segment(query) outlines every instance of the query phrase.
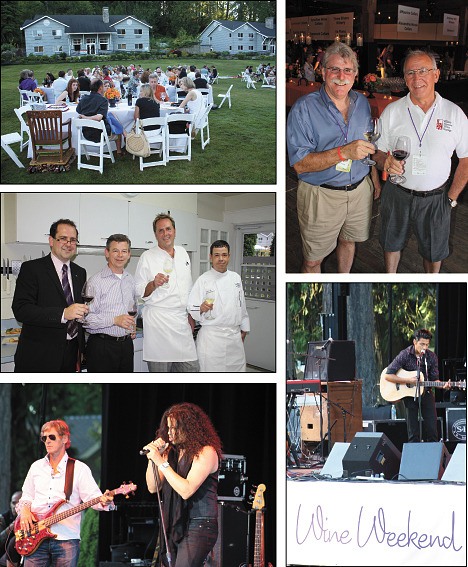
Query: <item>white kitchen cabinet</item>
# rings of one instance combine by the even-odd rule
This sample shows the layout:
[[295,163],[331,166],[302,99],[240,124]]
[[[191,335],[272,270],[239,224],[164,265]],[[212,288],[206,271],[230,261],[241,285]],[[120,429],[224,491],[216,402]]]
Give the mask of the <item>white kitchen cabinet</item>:
[[10,243],[18,242],[25,243],[38,243],[43,244],[48,243],[48,237],[51,224],[62,218],[74,221],[80,232],[79,213],[80,194],[76,193],[5,193],[4,199],[5,211],[5,242]]
[[276,354],[275,350],[276,338],[275,311],[275,302],[271,301],[255,300],[246,298],[246,304],[250,322],[250,333],[246,336],[244,344],[247,364],[259,367],[274,372],[276,369]]
[[183,246],[188,251],[196,251],[198,247],[197,230],[198,223],[197,222],[197,214],[181,210],[171,209],[170,214],[174,219],[176,226],[176,234],[175,245]]
[[86,193],[82,193],[80,197],[80,214],[79,237],[80,245],[89,246],[105,246],[108,237],[113,234],[119,233],[129,235],[128,208],[128,201],[124,199],[117,199],[104,195]]
[[148,249],[154,247],[157,243],[152,226],[154,219],[160,211],[159,211],[157,207],[149,205],[150,204],[131,201],[128,204],[129,231],[129,235],[132,244],[132,248],[137,248]]

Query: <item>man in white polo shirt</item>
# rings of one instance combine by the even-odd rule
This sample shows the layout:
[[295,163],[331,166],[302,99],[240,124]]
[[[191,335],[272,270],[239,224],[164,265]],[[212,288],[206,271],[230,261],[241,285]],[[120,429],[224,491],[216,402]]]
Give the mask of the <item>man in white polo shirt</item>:
[[[405,81],[410,92],[407,96],[388,106],[381,115],[382,135],[377,143],[378,152],[373,156],[379,167],[392,175],[404,174],[405,180],[400,183],[392,183],[390,176],[382,191],[381,204],[382,225],[380,239],[385,255],[385,265],[387,273],[396,273],[401,253],[406,243],[409,227],[413,228],[418,241],[419,252],[423,258],[423,265],[425,273],[439,273],[442,260],[449,256],[449,243],[451,211],[457,204],[457,199],[468,181],[468,129],[467,118],[462,109],[435,92],[435,86],[440,74],[433,55],[420,50],[408,52],[404,66]],[[409,155],[404,161],[398,161],[391,155],[396,139],[401,135],[409,137],[411,145]],[[454,150],[459,160],[453,179],[449,179],[451,168],[451,160]]]

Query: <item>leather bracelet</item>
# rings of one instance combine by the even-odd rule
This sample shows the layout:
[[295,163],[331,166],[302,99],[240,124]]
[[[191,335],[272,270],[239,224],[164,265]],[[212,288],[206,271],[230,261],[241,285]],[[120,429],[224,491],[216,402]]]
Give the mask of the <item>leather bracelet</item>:
[[345,158],[342,156],[341,151],[341,147],[338,147],[337,150],[338,156],[340,160],[341,161],[345,161]]

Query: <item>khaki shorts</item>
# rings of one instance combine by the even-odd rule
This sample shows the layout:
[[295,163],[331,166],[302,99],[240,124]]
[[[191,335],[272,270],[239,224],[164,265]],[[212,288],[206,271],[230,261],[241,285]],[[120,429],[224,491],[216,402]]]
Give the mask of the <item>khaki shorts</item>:
[[335,190],[312,185],[299,179],[297,194],[297,209],[303,248],[303,256],[306,261],[315,261],[323,259],[336,248],[338,238],[354,242],[362,242],[369,238],[370,225],[372,216],[373,194],[374,188],[369,176],[366,176],[358,187],[351,191]]

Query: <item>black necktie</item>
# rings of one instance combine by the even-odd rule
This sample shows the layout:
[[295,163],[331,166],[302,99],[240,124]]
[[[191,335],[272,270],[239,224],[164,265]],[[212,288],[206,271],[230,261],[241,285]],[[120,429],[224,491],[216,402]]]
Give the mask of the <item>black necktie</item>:
[[[68,306],[74,303],[68,278],[68,267],[65,263],[62,267],[62,285],[66,300]],[[78,330],[78,323],[74,320],[69,320],[67,323],[67,332],[70,337],[74,339],[77,334]]]

